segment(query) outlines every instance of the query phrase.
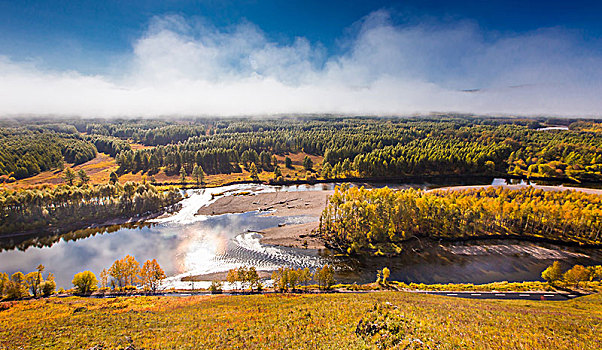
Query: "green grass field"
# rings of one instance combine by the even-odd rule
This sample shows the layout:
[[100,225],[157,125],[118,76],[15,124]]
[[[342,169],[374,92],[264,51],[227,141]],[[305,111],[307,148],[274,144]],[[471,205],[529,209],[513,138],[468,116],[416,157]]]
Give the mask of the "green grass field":
[[363,294],[271,295],[170,297],[128,297],[112,299],[98,299],[73,297],[2,303],[0,314],[0,348],[5,349],[161,349],[219,349],[223,348],[266,349],[362,349],[366,348],[433,349],[599,349],[602,342],[602,295],[598,294],[569,301],[559,302],[472,300],[396,292],[380,292]]

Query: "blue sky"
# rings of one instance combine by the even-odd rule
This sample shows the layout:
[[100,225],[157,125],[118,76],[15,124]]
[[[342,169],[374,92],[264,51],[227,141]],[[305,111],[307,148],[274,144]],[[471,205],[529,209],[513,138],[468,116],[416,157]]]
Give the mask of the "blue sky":
[[[602,1],[356,1],[209,0],[119,1],[55,1],[0,1],[0,78],[12,82],[16,89],[0,85],[9,95],[0,95],[0,114],[33,113],[112,115],[193,114],[316,113],[323,112],[393,114],[451,111],[483,113],[502,113],[598,115],[599,105],[593,98],[600,88],[602,47]],[[78,94],[89,106],[55,102],[54,93]],[[155,100],[164,95],[165,103],[154,107],[158,112],[145,110],[149,100]],[[191,91],[211,95],[211,101],[195,102]],[[282,93],[278,107],[268,99],[276,92]],[[233,93],[242,97],[235,109],[230,104]],[[105,106],[93,103],[94,96],[105,101]],[[465,94],[462,90],[479,89],[478,94]],[[189,107],[173,108],[174,103]]]
[[302,36],[315,43],[322,43],[331,55],[340,52],[338,41],[345,36],[355,22],[372,12],[381,9],[388,10],[397,24],[414,23],[426,18],[438,18],[445,21],[460,20],[472,20],[486,31],[520,33],[544,27],[560,27],[576,29],[588,36],[602,36],[602,1],[448,1],[444,0],[430,1],[419,0],[401,1],[374,0],[370,1],[346,0],[331,1],[317,0],[245,0],[241,1],[219,0],[183,0],[143,1],[55,0],[51,1],[13,0],[0,2],[0,53],[15,59],[40,59],[51,67],[74,68],[86,71],[102,71],[108,60],[130,52],[134,41],[145,31],[153,17],[169,14],[201,18],[218,27],[225,27],[248,21],[258,26],[273,40],[280,42],[289,42],[295,37]]

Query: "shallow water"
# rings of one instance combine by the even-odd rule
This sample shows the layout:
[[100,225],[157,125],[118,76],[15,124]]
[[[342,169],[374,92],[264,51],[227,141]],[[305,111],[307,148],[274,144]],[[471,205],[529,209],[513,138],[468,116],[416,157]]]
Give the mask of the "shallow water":
[[[46,265],[46,271],[53,272],[59,287],[70,288],[73,274],[85,270],[91,270],[96,274],[127,254],[133,255],[140,262],[156,258],[169,277],[166,286],[190,287],[189,283],[179,282],[182,277],[223,271],[240,266],[254,266],[259,270],[269,271],[281,266],[315,268],[329,262],[338,266],[337,278],[342,281],[363,283],[373,281],[377,270],[387,265],[391,270],[393,279],[428,283],[441,282],[471,282],[480,283],[503,280],[514,281],[537,280],[541,271],[555,259],[584,264],[601,263],[602,259],[598,250],[585,250],[524,242],[511,241],[460,243],[446,243],[408,248],[402,256],[394,258],[375,258],[364,261],[336,258],[331,252],[262,245],[257,232],[283,224],[303,223],[316,219],[300,216],[278,217],[256,212],[211,216],[195,215],[199,208],[210,203],[222,195],[231,195],[238,192],[311,191],[332,190],[335,184],[325,184],[289,186],[274,186],[247,184],[208,189],[186,191],[187,197],[182,202],[182,208],[176,213],[141,224],[123,225],[107,229],[83,230],[60,236],[31,239],[18,242],[6,239],[0,242],[5,250],[0,252],[0,271],[12,273],[18,270],[28,273],[39,264]],[[431,188],[442,184],[389,184],[390,188],[402,188],[412,187]],[[370,187],[381,187],[385,185],[355,184]],[[209,283],[195,283],[195,287],[205,287]],[[495,179],[493,184],[500,184],[501,180]],[[219,194],[214,200],[212,194]]]
[[374,281],[378,270],[386,266],[391,270],[391,280],[421,283],[473,283],[477,284],[501,281],[515,282],[541,280],[541,272],[555,260],[561,261],[565,269],[577,264],[589,265],[602,264],[602,255],[598,249],[588,249],[514,240],[490,240],[463,242],[435,242],[423,240],[422,245],[416,241],[400,256],[392,258],[385,257],[356,260],[347,263],[348,267],[341,270],[339,280],[350,283],[355,281],[368,282]]

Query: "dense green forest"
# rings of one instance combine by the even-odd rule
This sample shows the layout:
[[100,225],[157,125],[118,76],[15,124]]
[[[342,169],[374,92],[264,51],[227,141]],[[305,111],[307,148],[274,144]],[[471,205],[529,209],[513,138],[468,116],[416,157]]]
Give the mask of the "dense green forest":
[[96,156],[97,150],[94,145],[84,140],[77,132],[76,128],[55,128],[49,127],[40,127],[30,126],[23,128],[0,128],[0,175],[5,175],[19,179],[32,176],[44,171],[62,167],[64,162],[80,164],[90,160]]
[[[576,120],[440,116],[416,118],[367,118],[308,117],[269,119],[186,119],[165,121],[152,119],[103,120],[89,119],[32,119],[6,120],[0,123],[0,175],[17,179],[31,176],[43,171],[62,167],[64,162],[78,164],[91,159],[100,151],[116,158],[120,173],[143,172],[151,175],[164,171],[167,175],[191,174],[195,166],[200,166],[207,175],[239,172],[254,162],[259,171],[275,171],[271,156],[297,152],[324,157],[324,162],[309,170],[322,170],[316,175],[325,178],[356,177],[384,177],[460,175],[511,175],[525,177],[540,177],[581,181],[602,181],[602,129],[596,121]],[[564,124],[569,130],[540,130],[546,125]],[[134,142],[145,147],[131,147]]]
[[336,189],[321,217],[319,231],[322,237],[333,246],[351,253],[386,251],[400,253],[404,242],[414,238],[452,239],[490,236],[542,238],[557,241],[584,244],[602,244],[602,196],[575,191],[546,191],[529,187],[518,189],[495,187],[449,191],[445,190],[427,191],[411,189],[398,191],[387,188],[371,190],[344,185]]
[[13,191],[4,189],[0,191],[0,236],[17,232],[40,232],[57,233],[86,227],[92,223],[98,223],[117,218],[128,218],[157,212],[168,206],[175,204],[181,199],[180,191],[174,190],[160,192],[153,186],[149,184],[137,184],[130,181],[122,185],[118,183],[92,186],[85,185],[81,187],[63,185],[52,188],[33,189]]

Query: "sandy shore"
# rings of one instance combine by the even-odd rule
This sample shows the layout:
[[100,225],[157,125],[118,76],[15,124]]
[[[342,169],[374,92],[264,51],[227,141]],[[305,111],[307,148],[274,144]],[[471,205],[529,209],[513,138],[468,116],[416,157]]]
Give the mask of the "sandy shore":
[[261,242],[265,244],[275,245],[299,248],[317,249],[321,249],[325,248],[324,243],[313,231],[318,228],[319,218],[316,218],[316,220],[308,223],[293,225],[289,225],[281,227],[276,227],[265,230],[261,232],[262,236]]
[[241,196],[225,196],[218,199],[213,203],[198,210],[197,215],[218,215],[230,213],[241,213],[253,211],[266,211],[265,216],[305,216],[315,219],[310,222],[293,225],[286,225],[279,227],[274,227],[261,232],[263,236],[261,243],[299,248],[305,248],[305,241],[308,249],[324,249],[324,243],[311,232],[318,227],[320,216],[327,203],[328,196],[332,195],[333,191],[299,191],[297,192],[280,192],[253,194]]
[[226,196],[219,198],[214,202],[208,206],[202,207],[197,211],[197,215],[218,215],[230,213],[241,213],[253,211],[266,211],[275,210],[275,212],[271,212],[264,214],[267,216],[297,216],[302,215],[319,217],[326,204],[327,198],[334,191],[309,191],[287,192],[277,192],[232,196]]

